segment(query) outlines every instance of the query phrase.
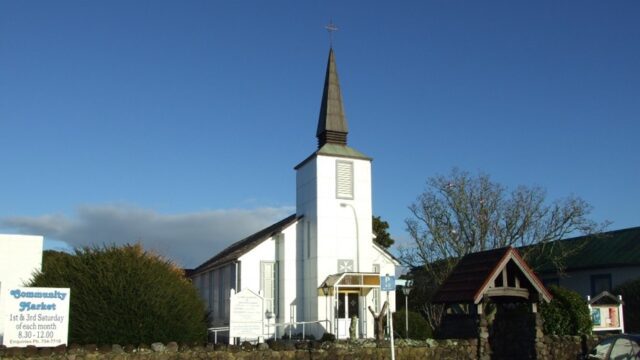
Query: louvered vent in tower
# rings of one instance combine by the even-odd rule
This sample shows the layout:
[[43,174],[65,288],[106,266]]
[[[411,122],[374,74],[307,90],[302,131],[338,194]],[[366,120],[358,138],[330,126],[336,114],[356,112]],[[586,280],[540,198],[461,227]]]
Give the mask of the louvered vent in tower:
[[353,199],[354,197],[353,191],[354,187],[353,176],[353,162],[337,160],[336,163],[336,194],[337,198],[344,199]]

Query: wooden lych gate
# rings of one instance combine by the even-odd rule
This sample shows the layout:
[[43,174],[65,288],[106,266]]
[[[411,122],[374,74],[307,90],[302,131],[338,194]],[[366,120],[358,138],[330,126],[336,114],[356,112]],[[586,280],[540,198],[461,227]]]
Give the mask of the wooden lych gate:
[[538,313],[538,304],[551,301],[551,295],[514,247],[506,247],[470,254],[462,258],[447,279],[438,290],[433,299],[433,303],[445,304],[446,309],[440,330],[440,337],[451,338],[478,338],[478,358],[483,359],[536,359],[535,341],[542,337],[542,322]]

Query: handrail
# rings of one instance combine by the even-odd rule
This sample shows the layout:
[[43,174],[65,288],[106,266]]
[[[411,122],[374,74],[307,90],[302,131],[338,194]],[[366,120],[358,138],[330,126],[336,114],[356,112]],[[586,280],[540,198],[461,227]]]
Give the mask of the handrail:
[[[314,321],[291,322],[281,323],[275,323],[270,325],[270,326],[274,326],[277,330],[277,327],[282,327],[289,326],[289,337],[291,340],[293,326],[303,325],[302,326],[302,339],[306,338],[305,337],[305,325],[308,324],[318,324],[325,323],[325,329],[328,331],[330,328],[330,321],[328,320],[318,320]],[[267,330],[269,333],[269,326]],[[276,335],[274,331],[274,336]]]
[[[306,334],[306,325],[311,324],[320,324],[324,323],[326,329],[330,329],[330,320],[319,320],[315,321],[289,322],[283,323],[279,323],[267,324],[267,337],[271,338],[271,334],[270,330],[273,326],[276,330],[272,336],[276,337],[278,327],[284,327],[289,326],[289,338],[293,337],[292,336],[292,330],[294,326],[302,325],[302,339],[304,339]],[[218,332],[228,332],[230,328],[229,325],[225,327],[217,327],[207,328],[208,332],[214,332],[214,343],[217,343],[217,338]]]
[[225,327],[219,327],[207,328],[208,332],[214,332],[214,344],[217,344],[217,338],[218,332],[228,332],[229,330],[229,326]]

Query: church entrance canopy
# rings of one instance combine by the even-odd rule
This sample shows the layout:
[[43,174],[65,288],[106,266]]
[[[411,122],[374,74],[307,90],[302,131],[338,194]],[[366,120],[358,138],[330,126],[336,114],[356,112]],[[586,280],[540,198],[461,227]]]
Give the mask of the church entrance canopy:
[[380,287],[380,275],[376,273],[348,272],[346,273],[341,273],[328,276],[323,282],[318,289],[318,295],[333,295],[337,293],[349,291],[350,292],[357,292],[363,296],[367,295],[371,290]]
[[380,273],[346,272],[330,275],[323,281],[318,289],[318,296],[324,296],[331,301],[324,304],[332,310],[327,309],[327,313],[332,320],[333,333],[340,339],[344,339],[349,337],[349,329],[353,316],[360,320],[358,323],[358,337],[367,337],[367,296],[373,289],[380,289]]

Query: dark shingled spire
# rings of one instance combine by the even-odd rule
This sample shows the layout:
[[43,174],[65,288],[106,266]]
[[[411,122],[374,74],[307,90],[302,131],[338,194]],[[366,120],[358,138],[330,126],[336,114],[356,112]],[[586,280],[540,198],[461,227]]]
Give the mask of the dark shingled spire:
[[328,143],[343,145],[347,145],[347,139],[348,127],[346,118],[344,114],[342,99],[334,53],[331,47],[329,54],[322,99],[317,131],[316,135],[318,139],[318,149]]

